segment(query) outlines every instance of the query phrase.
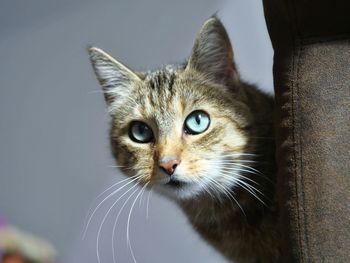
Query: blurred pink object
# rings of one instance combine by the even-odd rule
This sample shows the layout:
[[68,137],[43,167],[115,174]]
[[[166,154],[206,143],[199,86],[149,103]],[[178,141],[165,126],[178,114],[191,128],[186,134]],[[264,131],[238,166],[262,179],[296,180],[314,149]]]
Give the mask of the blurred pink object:
[[6,222],[0,215],[0,228],[5,227],[6,226]]
[[33,261],[39,263],[49,263],[53,262],[56,256],[56,252],[51,244],[45,240],[37,237],[33,235],[22,231],[10,225],[6,224],[4,219],[0,216],[0,263],[3,263],[6,257],[7,262],[21,262],[17,260],[21,259],[25,260],[22,262]]

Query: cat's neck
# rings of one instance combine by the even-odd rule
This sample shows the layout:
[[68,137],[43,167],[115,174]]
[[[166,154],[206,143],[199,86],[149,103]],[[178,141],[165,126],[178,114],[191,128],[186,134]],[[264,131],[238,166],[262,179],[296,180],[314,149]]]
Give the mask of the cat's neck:
[[[276,207],[272,204],[268,207],[263,207],[260,203],[255,206],[251,206],[242,203],[240,208],[233,200],[226,199],[221,202],[204,196],[196,199],[182,201],[179,203],[193,227],[206,241],[210,243],[226,257],[231,260],[248,263],[257,262],[258,259],[270,254],[277,255],[278,253],[271,244],[277,241],[275,239],[278,235],[275,229],[277,214]],[[255,256],[251,251],[258,251]]]

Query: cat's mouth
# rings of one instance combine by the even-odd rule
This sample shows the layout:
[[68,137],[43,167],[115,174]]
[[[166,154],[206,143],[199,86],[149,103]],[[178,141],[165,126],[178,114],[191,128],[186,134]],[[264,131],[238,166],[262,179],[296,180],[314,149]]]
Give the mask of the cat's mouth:
[[165,185],[169,186],[170,187],[176,188],[180,188],[184,186],[186,183],[173,178],[171,178]]

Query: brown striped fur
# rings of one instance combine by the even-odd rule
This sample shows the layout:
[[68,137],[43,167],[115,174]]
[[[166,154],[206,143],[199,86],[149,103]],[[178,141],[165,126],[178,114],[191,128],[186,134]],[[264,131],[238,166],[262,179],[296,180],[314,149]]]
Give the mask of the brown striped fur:
[[[125,167],[124,172],[130,176],[141,174],[139,183],[152,185],[167,195],[171,195],[179,204],[196,230],[211,244],[227,258],[238,263],[276,262],[279,254],[277,225],[277,212],[275,208],[274,185],[274,144],[272,126],[273,101],[271,97],[261,92],[253,86],[241,81],[233,61],[233,54],[230,42],[226,32],[220,21],[214,17],[206,21],[198,35],[190,57],[186,65],[169,66],[153,72],[135,72],[120,63],[98,48],[89,49],[91,60],[96,74],[104,91],[109,111],[112,117],[111,136],[112,151],[119,165]],[[205,132],[195,135],[185,133],[183,128],[186,117],[195,110],[204,110],[210,117],[210,126]],[[129,138],[129,126],[133,120],[141,120],[151,128],[154,134],[154,141],[147,143],[136,143]],[[168,185],[169,177],[159,167],[159,161],[170,156],[180,161],[173,176],[181,185]]]

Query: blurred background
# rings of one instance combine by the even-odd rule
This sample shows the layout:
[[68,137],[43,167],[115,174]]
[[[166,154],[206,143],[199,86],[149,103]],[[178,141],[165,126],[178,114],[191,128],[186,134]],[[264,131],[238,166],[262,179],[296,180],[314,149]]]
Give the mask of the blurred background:
[[[272,50],[265,24],[261,0],[179,0],[175,1],[153,0],[142,1],[128,0],[30,0],[1,0],[0,8],[0,215],[10,224],[50,241],[57,251],[57,262],[97,262],[96,252],[97,234],[105,214],[119,195],[109,199],[100,206],[90,223],[85,239],[81,238],[89,207],[95,208],[103,198],[95,199],[104,189],[123,178],[114,166],[109,149],[108,132],[109,117],[105,109],[104,100],[90,65],[86,51],[87,45],[97,45],[133,69],[142,70],[152,69],[167,63],[183,61],[189,54],[196,34],[204,21],[214,13],[221,18],[229,33],[234,49],[236,62],[243,78],[272,93]],[[203,242],[191,228],[182,212],[173,204],[155,194],[151,194],[148,220],[146,216],[147,191],[142,202],[135,205],[130,222],[130,238],[137,263],[177,262],[226,262],[223,258]],[[115,219],[126,199],[122,198],[121,203],[111,210],[101,229],[99,242],[100,262],[112,263],[112,230]],[[127,244],[126,229],[128,214],[132,202],[128,202],[120,216],[114,241],[117,262],[128,263],[134,261]]]

